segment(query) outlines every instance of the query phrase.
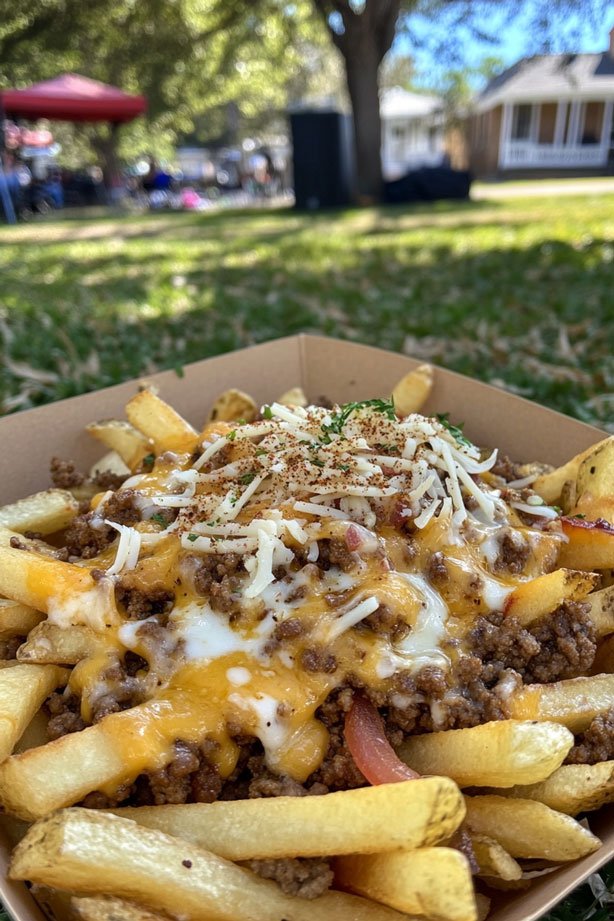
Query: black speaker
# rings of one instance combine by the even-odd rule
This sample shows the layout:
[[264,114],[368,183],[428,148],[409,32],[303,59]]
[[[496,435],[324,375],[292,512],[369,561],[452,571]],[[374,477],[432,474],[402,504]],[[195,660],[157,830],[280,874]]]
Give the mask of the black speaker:
[[351,117],[335,111],[303,110],[290,115],[293,151],[295,207],[299,209],[316,210],[322,208],[345,206],[352,202],[354,187],[354,152],[352,122]]

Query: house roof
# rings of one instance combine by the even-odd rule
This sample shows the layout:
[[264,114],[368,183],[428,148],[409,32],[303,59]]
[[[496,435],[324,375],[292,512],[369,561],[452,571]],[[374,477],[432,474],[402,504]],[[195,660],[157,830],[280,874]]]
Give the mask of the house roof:
[[477,111],[485,111],[504,102],[519,102],[546,99],[593,99],[614,98],[614,58],[607,52],[594,54],[567,54],[541,55],[522,59],[489,82],[487,86],[477,99]]
[[383,119],[392,118],[398,118],[417,117],[430,114],[439,110],[443,107],[443,102],[439,97],[435,96],[410,92],[398,86],[383,90],[380,96],[380,114]]

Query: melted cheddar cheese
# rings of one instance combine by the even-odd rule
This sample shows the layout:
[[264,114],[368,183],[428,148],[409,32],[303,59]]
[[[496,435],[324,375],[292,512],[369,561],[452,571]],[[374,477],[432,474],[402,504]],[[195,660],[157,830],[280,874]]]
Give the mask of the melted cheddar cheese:
[[[104,518],[110,494],[98,496],[93,504],[94,521],[116,529],[119,538],[100,556],[71,567],[75,575],[46,593],[48,619],[62,628],[86,624],[102,643],[72,671],[69,688],[81,698],[82,717],[89,722],[100,698],[117,693],[114,665],[130,650],[147,663],[135,676],[141,702],[128,711],[107,716],[101,721],[111,746],[119,751],[126,769],[118,784],[170,762],[175,741],[214,741],[212,758],[224,778],[234,770],[238,756],[237,733],[260,739],[270,770],[304,781],[323,762],[329,735],[316,713],[332,691],[350,681],[386,693],[394,689],[397,677],[432,665],[446,672],[463,651],[465,639],[477,615],[502,610],[515,585],[553,567],[561,537],[556,514],[528,491],[501,493],[501,482],[490,474],[497,452],[487,458],[437,420],[414,415],[400,421],[383,400],[329,409],[265,406],[262,420],[233,427],[219,423],[205,430],[195,453],[162,453],[151,471],[127,480],[141,520],[130,528]],[[129,619],[115,591],[118,584],[136,593],[165,593],[174,599],[168,610],[139,620]],[[499,564],[503,539],[525,548],[523,570],[512,574]],[[213,574],[217,590],[203,591],[197,574],[204,569]],[[228,568],[223,599],[218,589]]]

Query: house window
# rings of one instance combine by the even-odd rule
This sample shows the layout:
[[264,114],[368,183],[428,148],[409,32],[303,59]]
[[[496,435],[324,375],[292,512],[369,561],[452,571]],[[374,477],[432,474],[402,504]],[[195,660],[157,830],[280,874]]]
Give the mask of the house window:
[[528,140],[530,136],[532,111],[532,105],[528,104],[514,105],[512,125],[512,140],[519,141]]
[[540,109],[539,136],[539,144],[552,144],[554,140],[557,111],[557,103],[542,103]]
[[600,143],[603,125],[604,109],[604,102],[591,101],[586,103],[583,108],[583,123],[580,135],[580,141],[582,145],[596,144]]

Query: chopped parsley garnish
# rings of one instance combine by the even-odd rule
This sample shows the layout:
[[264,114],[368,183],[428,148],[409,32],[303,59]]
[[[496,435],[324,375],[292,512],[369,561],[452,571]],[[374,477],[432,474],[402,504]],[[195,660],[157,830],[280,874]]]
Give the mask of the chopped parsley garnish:
[[[552,505],[553,510],[559,515],[562,515],[563,510],[562,509],[560,506],[556,505]],[[585,516],[580,516],[583,517]]]
[[[579,514],[574,514],[572,517],[576,519],[580,519],[585,520],[586,518],[587,517],[583,514],[577,513]],[[563,510],[558,509],[559,513]]]
[[233,442],[235,439],[237,434],[236,429],[232,429],[226,436],[227,440]]
[[338,469],[344,472],[348,472],[350,469],[350,465],[348,464],[338,464]]
[[255,453],[255,457],[259,457],[267,454],[267,451],[264,449],[257,449]]
[[142,467],[147,470],[151,470],[153,468],[155,461],[155,453],[151,453],[147,455],[142,459]]
[[196,541],[198,539],[198,535],[193,533],[191,533],[187,535],[187,539],[192,542]]
[[396,416],[393,398],[388,399],[390,400],[376,399],[348,403],[341,406],[340,411],[331,415],[329,423],[322,424],[321,427],[323,434],[320,438],[321,444],[330,444],[332,440],[331,435],[335,434],[342,435],[343,428],[352,413],[365,409],[369,409],[384,415],[391,421],[396,421]]
[[251,471],[242,475],[238,478],[240,483],[244,485],[248,485],[254,480],[256,476],[256,472]]
[[464,423],[457,425],[452,424],[449,420],[449,413],[445,413],[443,414],[437,414],[436,417],[440,423],[452,436],[456,440],[458,444],[469,447],[472,447],[472,443],[467,439],[462,430]]
[[161,513],[157,512],[151,516],[151,520],[154,521],[163,527],[167,526],[168,522],[165,516]]
[[262,415],[264,419],[269,420],[273,418],[273,413],[271,408],[269,405],[265,405],[262,411]]
[[317,456],[313,456],[310,462],[314,465],[320,468],[322,468],[325,466],[325,462]]
[[247,424],[247,420],[244,418],[240,418],[237,420],[236,421],[238,425],[243,425]]

